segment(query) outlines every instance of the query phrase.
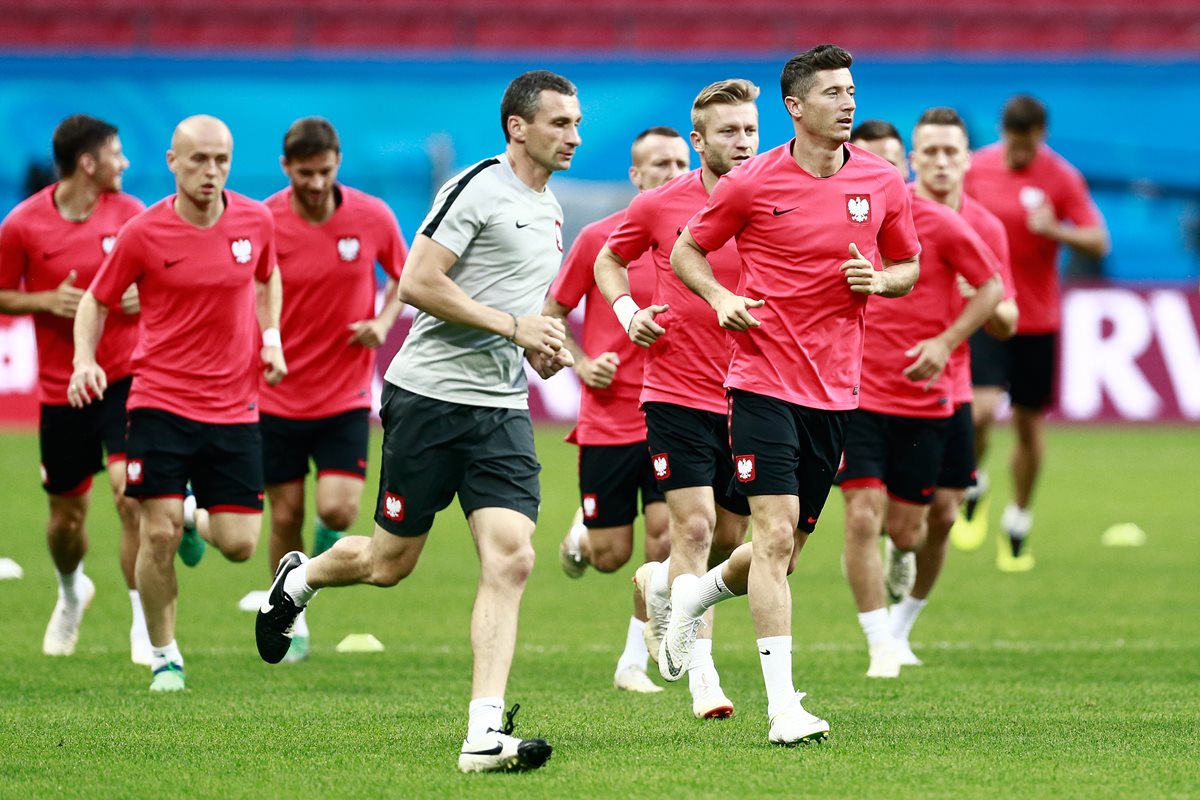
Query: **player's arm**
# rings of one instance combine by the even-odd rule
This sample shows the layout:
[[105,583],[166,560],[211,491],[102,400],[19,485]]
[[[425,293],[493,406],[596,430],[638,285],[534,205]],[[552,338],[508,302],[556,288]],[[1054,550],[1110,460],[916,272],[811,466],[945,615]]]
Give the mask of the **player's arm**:
[[371,348],[376,348],[382,345],[404,308],[404,304],[398,299],[398,281],[390,277],[385,285],[383,303],[378,314],[373,319],[357,321],[349,325],[351,336],[348,342]]
[[628,263],[605,245],[598,255],[594,267],[594,273],[597,287],[613,307],[614,312],[631,340],[642,347],[650,347],[666,330],[655,321],[656,316],[668,310],[667,304],[653,305],[641,309],[632,298],[628,273]]
[[851,257],[840,266],[851,292],[893,298],[903,297],[909,293],[915,285],[919,275],[919,254],[899,262],[883,257],[883,269],[877,271],[871,261],[862,256],[855,243],[850,243],[849,248]]
[[711,265],[706,258],[707,252],[696,243],[689,228],[685,227],[676,242],[671,254],[671,266],[676,275],[688,288],[707,302],[715,310],[720,327],[741,332],[751,327],[758,327],[761,323],[750,314],[749,309],[761,307],[764,303],[762,299],[754,300],[734,294],[724,287],[715,277]]
[[455,253],[424,234],[419,234],[415,240],[399,282],[399,296],[402,301],[447,322],[468,326],[500,336],[533,353],[552,359],[563,347],[566,329],[561,319],[541,314],[519,317],[483,304],[469,297],[447,274],[459,258]]
[[265,281],[256,280],[256,315],[262,335],[261,361],[265,365],[264,375],[269,385],[274,385],[280,382],[287,373],[279,330],[282,307],[282,284],[280,270],[276,267]]
[[926,389],[941,375],[952,352],[975,331],[985,323],[1003,298],[1003,285],[999,274],[993,274],[990,278],[974,288],[974,292],[956,319],[936,337],[920,341],[904,355],[915,359],[904,371],[905,377],[913,381],[927,381]]
[[573,334],[566,318],[572,309],[560,302],[552,296],[548,295],[543,305],[542,314],[562,319],[564,326],[564,341],[563,348],[571,354],[574,362],[574,368],[581,381],[590,388],[603,389],[611,385],[619,365],[619,358],[615,352],[607,351],[592,359],[585,353]]
[[1030,211],[1027,218],[1027,226],[1031,232],[1047,237],[1066,245],[1083,254],[1098,259],[1103,258],[1109,253],[1111,246],[1109,235],[1105,225],[1076,226],[1059,219],[1053,206],[1048,203],[1044,204]]
[[73,337],[74,341],[73,371],[69,381],[67,394],[69,405],[78,408],[90,404],[93,398],[102,400],[107,384],[106,373],[96,360],[96,353],[103,331],[108,311],[89,290],[83,293],[74,315]]

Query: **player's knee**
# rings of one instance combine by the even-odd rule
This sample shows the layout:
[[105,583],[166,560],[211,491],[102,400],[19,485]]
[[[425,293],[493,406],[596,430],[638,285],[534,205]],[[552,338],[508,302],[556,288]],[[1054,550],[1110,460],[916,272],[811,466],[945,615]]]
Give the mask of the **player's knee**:
[[48,525],[52,534],[73,536],[80,534],[83,528],[86,514],[86,509],[81,505],[72,504],[55,507],[51,512]]
[[711,544],[713,528],[715,524],[715,516],[702,513],[696,513],[686,517],[680,527],[678,543],[683,546],[695,552],[707,551]]
[[333,504],[318,509],[318,515],[327,527],[336,531],[344,531],[350,528],[357,519],[358,507],[348,502],[346,503]]
[[379,587],[389,587],[394,586],[410,575],[415,567],[416,559],[406,556],[399,558],[382,560],[378,559],[372,559],[369,551],[364,551],[363,556],[371,561],[366,566],[365,572],[367,576],[365,583]]
[[882,526],[882,514],[871,502],[850,502],[846,509],[846,533],[848,538],[869,538],[878,536]]
[[896,548],[900,550],[910,552],[919,550],[926,540],[927,527],[924,521],[920,521],[896,526],[894,530],[890,528],[888,532]]
[[271,505],[271,521],[273,530],[288,531],[298,530],[303,524],[304,512],[302,507],[294,507],[284,503],[276,503]]
[[928,523],[927,541],[940,540],[945,539],[948,535],[957,518],[958,507],[956,503],[935,503],[930,512]]
[[534,549],[530,541],[503,551],[490,553],[486,558],[482,566],[484,580],[494,580],[509,585],[523,586],[531,574],[535,560]]
[[754,553],[755,557],[762,555],[774,562],[782,561],[786,562],[791,560],[794,554],[794,530],[787,520],[772,520],[756,528],[754,539]]
[[152,521],[147,521],[141,528],[139,543],[139,552],[143,552],[150,556],[160,558],[173,556],[179,541],[179,534],[169,522],[165,524],[157,524]]
[[599,537],[589,536],[589,541],[591,548],[590,564],[600,572],[607,573],[615,572],[628,563],[632,553],[632,542],[627,540],[610,540],[614,537]]

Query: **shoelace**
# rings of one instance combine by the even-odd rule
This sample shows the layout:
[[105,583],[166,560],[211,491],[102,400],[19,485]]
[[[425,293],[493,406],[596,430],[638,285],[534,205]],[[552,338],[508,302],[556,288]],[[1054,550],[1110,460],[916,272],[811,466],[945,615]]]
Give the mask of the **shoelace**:
[[504,726],[500,732],[505,735],[512,735],[515,728],[514,718],[520,707],[519,703],[515,703],[511,709],[506,712]]

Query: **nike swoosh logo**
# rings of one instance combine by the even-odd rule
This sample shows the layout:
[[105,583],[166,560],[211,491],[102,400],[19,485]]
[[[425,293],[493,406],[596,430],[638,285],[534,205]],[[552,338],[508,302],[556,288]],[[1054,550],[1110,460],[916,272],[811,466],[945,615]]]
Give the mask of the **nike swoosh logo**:
[[668,671],[672,677],[677,676],[681,673],[681,668],[676,666],[673,662],[669,653],[669,648],[666,648],[665,651]]
[[260,613],[267,614],[271,613],[274,607],[269,600],[262,605],[260,609]]
[[767,656],[771,655],[771,651],[769,650],[761,650],[759,651],[761,655]]
[[791,212],[797,209],[799,207],[794,207],[787,209],[782,209],[782,210],[777,207],[776,206],[773,210],[774,216],[780,216]]
[[174,259],[164,259],[164,267],[169,268],[181,262],[185,258],[182,257]]
[[462,751],[462,754],[467,755],[485,756],[498,755],[502,752],[503,748],[502,744],[496,744],[494,747],[486,750],[470,751]]
[[677,236],[681,236],[683,231],[683,228],[681,227],[677,229]]
[[69,248],[65,247],[54,251],[43,251],[43,260],[49,260],[53,258],[66,252]]
[[816,524],[818,520],[818,518],[814,516],[811,516],[807,518],[807,523],[810,524]]
[[523,224],[516,222],[515,224],[517,229],[522,229],[531,225],[531,223],[527,223]]

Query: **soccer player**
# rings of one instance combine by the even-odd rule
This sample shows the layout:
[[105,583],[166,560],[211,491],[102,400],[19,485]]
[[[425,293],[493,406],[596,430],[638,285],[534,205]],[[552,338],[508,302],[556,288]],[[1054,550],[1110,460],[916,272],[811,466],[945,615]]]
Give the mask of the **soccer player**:
[[[929,509],[927,540],[914,557],[896,559],[897,550],[888,547],[893,559],[887,570],[889,594],[893,600],[889,616],[892,636],[898,645],[901,666],[918,666],[922,663],[912,651],[909,639],[911,631],[928,598],[943,566],[949,536],[968,488],[974,485],[976,475],[972,408],[971,355],[968,343],[961,344],[953,351],[948,368],[954,380],[950,398],[955,406],[936,489]],[[910,158],[915,177],[913,194],[941,204],[959,213],[997,259],[1005,294],[983,328],[1001,340],[1014,334],[1018,316],[1009,261],[1007,238],[1002,222],[963,192],[963,181],[970,164],[969,142],[965,124],[953,108],[937,107],[925,110],[914,128]],[[906,590],[896,585],[897,572],[905,576]]]
[[[781,90],[796,136],[791,142],[762,154],[729,173],[717,185],[707,206],[690,221],[672,250],[672,266],[685,284],[710,303],[721,326],[733,332],[726,384],[730,391],[730,427],[737,491],[749,498],[755,536],[701,578],[686,574],[676,577],[671,590],[672,611],[664,653],[676,670],[687,666],[703,610],[728,597],[748,593],[768,699],[769,741],[782,745],[821,740],[828,736],[829,723],[805,711],[792,683],[791,592],[787,579],[824,506],[843,447],[848,415],[857,405],[866,302],[869,296],[901,297],[909,292],[917,278],[919,246],[911,218],[909,195],[896,169],[871,153],[847,145],[856,110],[850,53],[834,45],[821,45],[788,60],[781,74]],[[737,295],[717,281],[705,256],[735,237],[744,268]]]
[[[646,351],[631,342],[621,329],[596,284],[594,269],[596,258],[609,235],[626,215],[624,209],[582,228],[549,292],[542,313],[563,318],[585,298],[582,347],[566,328],[565,346],[571,351],[582,386],[578,423],[566,440],[579,445],[580,508],[560,548],[561,564],[568,577],[579,578],[589,564],[601,572],[612,573],[627,563],[633,551],[633,527],[640,490],[645,524],[645,561],[665,561],[669,552],[667,509],[647,456],[646,419],[639,405]],[[640,133],[632,144],[629,177],[640,192],[652,189],[687,171],[691,155],[686,142],[672,127],[654,127]],[[626,643],[614,673],[615,688],[647,694],[663,690],[647,677],[648,651],[644,638],[646,611],[641,591],[634,589],[634,614],[629,621]],[[643,257],[629,267],[631,285],[641,306],[650,304],[657,280],[652,260]]]
[[[867,330],[863,345],[860,404],[850,415],[843,458],[837,479],[845,499],[845,567],[869,650],[868,678],[896,678],[900,672],[903,654],[891,631],[879,541],[885,531],[892,550],[910,554],[921,549],[926,536],[929,507],[937,486],[954,411],[953,393],[958,381],[953,368],[947,369],[952,352],[986,321],[1004,294],[995,256],[960,216],[946,207],[913,192],[912,217],[921,245],[921,278],[910,294],[894,303],[869,303]],[[901,137],[892,124],[875,120],[865,122],[851,134],[851,142],[889,161],[906,178],[907,168]],[[961,277],[974,291],[965,306],[957,284]]]
[[59,593],[42,645],[45,655],[71,655],[75,650],[82,618],[95,593],[93,582],[82,570],[88,544],[85,521],[90,505],[93,473],[106,470],[121,526],[120,561],[131,601],[130,652],[134,663],[149,664],[150,646],[134,572],[138,546],[137,502],[125,496],[125,403],[130,383],[130,359],[138,338],[138,305],[136,288],[123,297],[99,349],[98,358],[112,380],[105,400],[83,411],[69,407],[66,390],[71,373],[73,319],[84,289],[94,276],[124,223],[143,209],[142,201],[121,191],[123,173],[128,167],[116,126],[87,115],[75,115],[63,120],[54,132],[52,146],[60,179],[15,207],[0,227],[0,314],[33,314],[39,366],[40,442],[43,487],[49,497],[48,544],[58,577]]
[[[648,609],[647,642],[663,673],[662,634],[669,617],[669,582],[673,575],[701,575],[745,540],[749,509],[747,501],[731,491],[732,472],[723,377],[728,358],[727,335],[715,322],[707,305],[684,286],[670,268],[670,250],[686,223],[706,202],[720,178],[757,153],[758,144],[757,86],[741,78],[716,82],[702,89],[693,102],[691,142],[700,156],[701,167],[633,200],[621,225],[613,232],[595,264],[597,282],[631,341],[648,348],[642,399],[647,421],[649,451],[656,479],[668,502],[671,554],[670,562],[644,565],[635,577]],[[723,718],[733,715],[735,707],[722,690],[712,655],[712,615],[708,614],[687,673],[694,717]],[[631,296],[633,265],[649,252],[659,275],[650,306]],[[718,280],[736,287],[742,264],[732,241],[709,255]]]
[[572,363],[561,318],[540,314],[544,297],[562,262],[561,208],[547,185],[553,173],[568,169],[578,144],[581,114],[574,84],[557,74],[540,70],[522,74],[509,84],[501,101],[500,119],[507,143],[504,153],[476,164],[443,184],[415,240],[400,281],[400,299],[419,309],[411,331],[386,373],[381,417],[384,425],[383,458],[373,537],[346,536],[311,562],[297,551],[284,557],[256,622],[256,642],[262,659],[277,664],[288,650],[294,619],[321,587],[361,583],[391,587],[409,574],[417,563],[436,515],[458,496],[480,556],[481,572],[471,625],[474,666],[467,732],[457,763],[463,772],[536,769],[546,762],[552,751],[546,740],[512,737],[512,711],[503,725],[504,693],[515,647],[520,601],[534,558],[532,540],[541,495],[522,355],[544,379]]
[[[291,184],[265,201],[274,217],[284,304],[281,323],[281,338],[288,343],[288,380],[275,386],[262,381],[260,426],[263,440],[264,476],[271,517],[270,562],[273,566],[289,551],[304,549],[301,532],[305,513],[305,480],[310,459],[317,468],[314,555],[326,550],[357,518],[366,470],[374,352],[384,341],[403,307],[396,297],[397,282],[407,251],[394,216],[384,201],[337,182],[341,156],[338,134],[327,120],[311,116],[294,122],[284,137],[281,165]],[[308,657],[309,634],[304,612],[299,614],[286,661],[300,661]],[[376,262],[388,274],[382,309],[376,315]]]
[[[1034,557],[1026,542],[1033,525],[1032,498],[1045,450],[1044,417],[1054,395],[1061,299],[1057,260],[1063,244],[1091,257],[1103,258],[1111,247],[1103,219],[1090,196],[1081,173],[1044,143],[1048,121],[1045,107],[1033,97],[1021,95],[1008,100],[1002,114],[1002,140],[976,151],[966,181],[967,192],[1001,220],[1008,235],[1016,294],[1022,307],[1016,335],[1002,345],[981,335],[972,345],[976,370],[976,446],[978,463],[983,464],[995,402],[1002,388],[1008,388],[1017,438],[1011,463],[1015,496],[1001,517],[1007,539],[998,539],[997,567],[1011,573],[1033,569]],[[980,473],[979,492],[987,491],[986,475]],[[1000,388],[983,390],[981,384]]]
[[129,286],[137,284],[142,307],[140,339],[133,361],[133,380],[128,399],[128,454],[125,494],[140,500],[140,543],[135,572],[153,648],[151,692],[185,690],[184,660],[175,638],[178,589],[173,561],[182,536],[184,497],[190,479],[198,505],[208,511],[208,540],[232,561],[244,561],[253,554],[259,537],[263,498],[262,459],[258,421],[258,370],[263,366],[268,381],[277,382],[287,372],[279,335],[280,279],[275,267],[274,224],[266,206],[224,188],[232,162],[233,138],[222,120],[202,115],[186,118],[175,129],[166,163],[175,176],[176,192],[128,222],[79,305],[76,315],[74,365],[67,394],[73,406],[86,407],[110,392],[106,371],[97,360],[97,345],[111,312]]

